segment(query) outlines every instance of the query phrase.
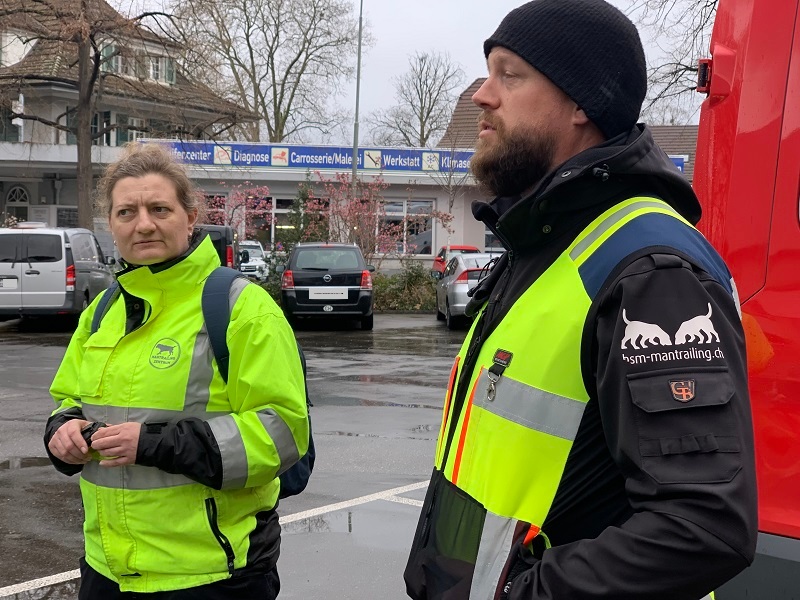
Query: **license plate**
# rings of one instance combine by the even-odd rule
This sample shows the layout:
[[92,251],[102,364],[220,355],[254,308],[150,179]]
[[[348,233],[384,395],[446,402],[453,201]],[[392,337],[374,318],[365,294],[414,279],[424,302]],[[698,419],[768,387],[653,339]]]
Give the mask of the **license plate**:
[[309,299],[321,300],[338,299],[348,299],[348,289],[341,287],[313,287],[309,289]]
[[17,279],[0,279],[0,288],[11,289],[17,289]]

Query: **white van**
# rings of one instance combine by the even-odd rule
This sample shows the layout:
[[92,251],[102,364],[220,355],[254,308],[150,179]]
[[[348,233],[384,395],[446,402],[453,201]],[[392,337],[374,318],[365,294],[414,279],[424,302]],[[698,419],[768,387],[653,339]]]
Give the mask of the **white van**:
[[90,230],[75,228],[51,228],[31,223],[23,223],[14,228],[0,229],[0,319],[40,315],[78,314],[100,293],[115,280],[110,266],[116,262],[112,257],[105,258],[94,235]]
[[239,268],[242,273],[250,278],[254,278],[261,282],[266,281],[269,272],[267,263],[265,261],[265,256],[263,248],[260,242],[255,240],[239,241],[239,252],[248,251],[248,262],[242,261]]

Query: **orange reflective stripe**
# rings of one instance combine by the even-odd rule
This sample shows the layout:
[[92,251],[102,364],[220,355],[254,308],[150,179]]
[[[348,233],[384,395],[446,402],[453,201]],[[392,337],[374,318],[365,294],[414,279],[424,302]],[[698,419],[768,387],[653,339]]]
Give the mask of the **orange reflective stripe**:
[[455,383],[456,378],[460,361],[460,356],[456,356],[449,379],[449,383],[444,406],[443,417],[437,447],[437,456],[439,454],[445,433],[447,424],[451,400],[454,393]]
[[458,476],[469,422],[474,396],[484,368],[482,368],[475,380],[475,382],[471,391],[467,405],[465,409],[465,413],[455,459],[452,481],[453,484],[457,484]]
[[541,528],[535,525],[531,524],[531,525],[524,539],[523,545],[527,546],[531,544],[536,537],[538,536],[541,531]]

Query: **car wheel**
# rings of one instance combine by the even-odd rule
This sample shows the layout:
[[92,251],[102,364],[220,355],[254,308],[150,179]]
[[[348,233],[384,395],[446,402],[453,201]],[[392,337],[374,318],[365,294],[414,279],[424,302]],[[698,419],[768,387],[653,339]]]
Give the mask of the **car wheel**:
[[362,317],[360,320],[361,329],[367,331],[373,330],[374,321],[372,313],[371,315]]
[[452,315],[450,309],[448,302],[446,305],[446,311],[445,318],[447,329],[454,330],[459,328],[460,322],[458,318]]
[[446,317],[445,316],[441,311],[440,312],[437,305],[436,312],[436,319],[439,321],[444,321]]
[[292,328],[292,329],[296,329],[297,327],[297,318],[293,315],[289,313],[285,313],[285,317],[287,321]]
[[90,303],[89,302],[88,293],[84,294],[82,303],[81,312],[85,311],[88,307]]

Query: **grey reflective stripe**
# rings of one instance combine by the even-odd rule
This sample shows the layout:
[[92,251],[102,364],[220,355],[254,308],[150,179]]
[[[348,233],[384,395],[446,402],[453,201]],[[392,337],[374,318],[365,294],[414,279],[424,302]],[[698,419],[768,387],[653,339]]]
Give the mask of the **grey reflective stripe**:
[[280,459],[280,468],[278,474],[283,473],[299,460],[300,456],[291,430],[282,418],[272,409],[266,409],[257,413],[262,424],[272,440],[275,446]]
[[157,468],[138,465],[133,465],[108,468],[100,466],[99,461],[94,460],[84,466],[82,472],[82,477],[87,481],[98,486],[117,489],[140,490],[149,490],[169,488],[195,484],[196,482],[182,475],[168,473]]
[[701,600],[714,600],[714,596],[711,594],[709,594],[700,599]]
[[742,313],[740,299],[738,289],[736,285],[735,280],[731,277],[730,283],[732,290],[732,294],[735,304],[740,320],[742,319]]
[[503,376],[495,383],[496,392],[494,400],[488,400],[489,377],[488,371],[484,371],[479,378],[475,392],[474,405],[508,420],[528,428],[568,440],[574,441],[586,404],[580,401],[553,394]]
[[233,309],[240,295],[244,289],[249,283],[248,279],[240,278],[236,278],[231,285],[229,293],[229,315],[232,314]]
[[469,600],[493,600],[503,569],[511,551],[516,520],[501,517],[490,512],[487,512],[482,533],[469,596]]
[[223,489],[238,488],[243,488],[246,484],[248,473],[248,463],[243,439],[234,418],[230,415],[209,420],[208,422],[219,448],[223,466],[223,476],[222,485]]
[[189,413],[206,412],[210,399],[210,387],[214,372],[212,364],[213,355],[205,323],[195,339],[190,370],[185,393],[185,410]]
[[638,210],[645,208],[655,208],[668,209],[674,212],[669,205],[663,202],[651,200],[636,202],[610,215],[603,221],[580,242],[576,245],[570,253],[570,258],[574,261],[581,255],[596,241],[611,228],[625,217]]
[[230,414],[229,412],[213,412],[197,411],[190,413],[185,410],[171,410],[144,408],[130,408],[89,404],[83,403],[83,413],[86,420],[104,422],[110,424],[117,424],[125,422],[154,423],[166,422],[173,423],[188,417],[197,417],[206,420]]

